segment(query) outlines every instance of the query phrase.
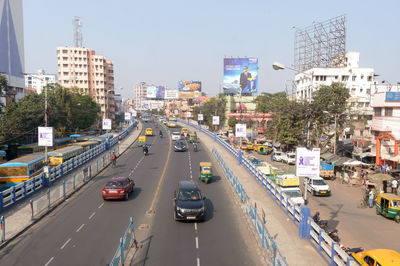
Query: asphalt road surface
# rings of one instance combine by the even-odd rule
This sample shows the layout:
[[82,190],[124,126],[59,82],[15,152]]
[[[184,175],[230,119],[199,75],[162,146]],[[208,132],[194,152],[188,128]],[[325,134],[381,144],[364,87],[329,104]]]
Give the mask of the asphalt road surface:
[[[133,218],[140,246],[134,259],[134,265],[258,265],[262,264],[255,241],[249,232],[238,208],[233,201],[231,192],[217,172],[212,183],[206,185],[198,181],[199,161],[210,161],[209,156],[201,147],[199,152],[173,152],[166,134],[160,139],[158,135],[159,128],[155,128],[153,123],[143,127],[153,127],[156,136],[146,138],[151,147],[148,156],[144,156],[141,149],[136,143],[117,160],[117,168],[108,168],[72,197],[46,217],[2,250],[0,254],[0,265],[108,265],[129,222],[129,216]],[[207,198],[207,220],[201,223],[175,222],[173,218],[172,195],[179,180],[191,178],[199,184],[202,191]],[[103,201],[100,190],[112,176],[130,176],[135,182],[136,186],[128,201]],[[146,214],[151,209],[154,213]]]

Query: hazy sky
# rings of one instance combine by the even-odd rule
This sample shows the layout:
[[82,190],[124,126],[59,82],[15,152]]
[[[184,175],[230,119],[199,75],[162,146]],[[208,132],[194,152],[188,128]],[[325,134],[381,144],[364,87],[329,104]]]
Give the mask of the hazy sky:
[[168,0],[145,0],[141,1],[127,0],[71,0],[67,1],[51,0],[24,0],[25,65],[26,72],[35,72],[41,67],[48,73],[57,73],[56,46],[73,46],[73,18],[78,15],[83,23],[83,46],[93,49],[114,62],[116,90],[126,97],[133,98],[133,85],[142,81],[177,88],[178,80],[201,80],[203,90],[211,96],[219,92],[223,76],[223,57],[257,57],[259,61],[259,92],[275,92],[283,90],[285,80],[294,78],[294,72],[289,70],[274,71],[271,66],[274,60],[289,65],[293,64],[294,38],[294,26],[302,28],[312,25],[313,20],[320,22],[343,14],[347,14],[347,51],[360,51],[360,67],[374,67],[380,81],[384,79],[393,83],[400,81],[400,23],[398,19],[400,8],[400,0],[372,1],[368,0],[352,1],[307,1],[227,0]]

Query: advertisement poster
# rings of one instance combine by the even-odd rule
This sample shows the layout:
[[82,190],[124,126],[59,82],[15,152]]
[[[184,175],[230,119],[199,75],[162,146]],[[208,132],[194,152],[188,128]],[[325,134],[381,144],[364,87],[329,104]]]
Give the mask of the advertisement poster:
[[187,112],[186,115],[187,118],[190,118],[191,116],[191,112]]
[[129,112],[125,112],[125,120],[127,121],[131,120],[131,113]]
[[234,94],[242,92],[243,93],[257,93],[258,87],[257,88],[258,74],[258,58],[224,58],[224,70],[223,85],[224,93],[229,94]]
[[137,115],[137,114],[136,110],[131,110],[132,117],[136,117]]
[[163,86],[148,86],[146,89],[146,98],[151,99],[164,99],[165,97],[165,87]]
[[219,125],[219,116],[213,116],[212,123],[214,125]]
[[235,136],[240,138],[241,137],[245,138],[246,136],[246,124],[236,124],[235,131]]
[[179,91],[190,92],[198,91],[199,93],[201,90],[201,82],[199,81],[186,81],[180,80],[178,83],[178,87]]
[[38,130],[38,146],[53,146],[53,127],[39,127]]
[[165,90],[165,99],[169,100],[170,99],[178,99],[178,90]]
[[111,119],[103,119],[102,128],[104,130],[111,130],[112,128],[112,124]]
[[296,175],[302,177],[300,176],[307,177],[319,177],[320,175],[320,149],[318,148],[314,148],[311,150],[304,148],[299,147],[297,148],[296,149]]
[[184,99],[197,98],[201,96],[201,92],[195,91],[179,91],[179,99]]
[[198,114],[198,121],[203,121],[203,114]]

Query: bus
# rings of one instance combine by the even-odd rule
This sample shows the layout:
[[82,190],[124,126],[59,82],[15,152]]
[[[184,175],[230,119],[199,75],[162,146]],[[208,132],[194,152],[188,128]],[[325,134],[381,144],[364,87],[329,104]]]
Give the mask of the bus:
[[[20,157],[25,155],[35,153],[42,152],[46,151],[44,146],[38,146],[38,143],[33,143],[31,144],[21,145],[17,147],[17,157]],[[49,150],[53,150],[65,147],[72,142],[72,138],[68,137],[65,138],[55,139],[54,141],[54,145],[51,147],[49,147]]]
[[5,163],[7,160],[7,155],[5,151],[4,150],[0,150],[0,163]]
[[45,158],[44,154],[40,153],[34,153],[32,154],[26,155],[9,161],[0,165],[0,188],[5,189],[14,186],[35,176],[41,173],[45,164]]
[[49,165],[52,166],[57,166],[80,154],[84,151],[83,147],[79,146],[68,146],[70,147],[66,147],[53,151],[49,152],[48,155]]
[[89,138],[92,138],[92,136],[82,135],[78,134],[74,134],[69,136],[71,139],[71,143],[83,142],[88,141]]
[[99,142],[97,141],[87,141],[83,142],[71,143],[70,146],[79,146],[83,148],[83,152],[85,152],[93,148],[99,144]]

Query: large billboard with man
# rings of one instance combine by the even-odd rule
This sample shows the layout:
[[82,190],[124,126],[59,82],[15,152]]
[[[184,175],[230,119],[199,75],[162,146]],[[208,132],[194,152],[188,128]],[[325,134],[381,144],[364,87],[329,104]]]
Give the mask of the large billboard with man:
[[245,93],[256,93],[258,89],[257,85],[258,77],[258,58],[224,58],[224,67],[223,88],[225,93],[235,94],[240,92]]

